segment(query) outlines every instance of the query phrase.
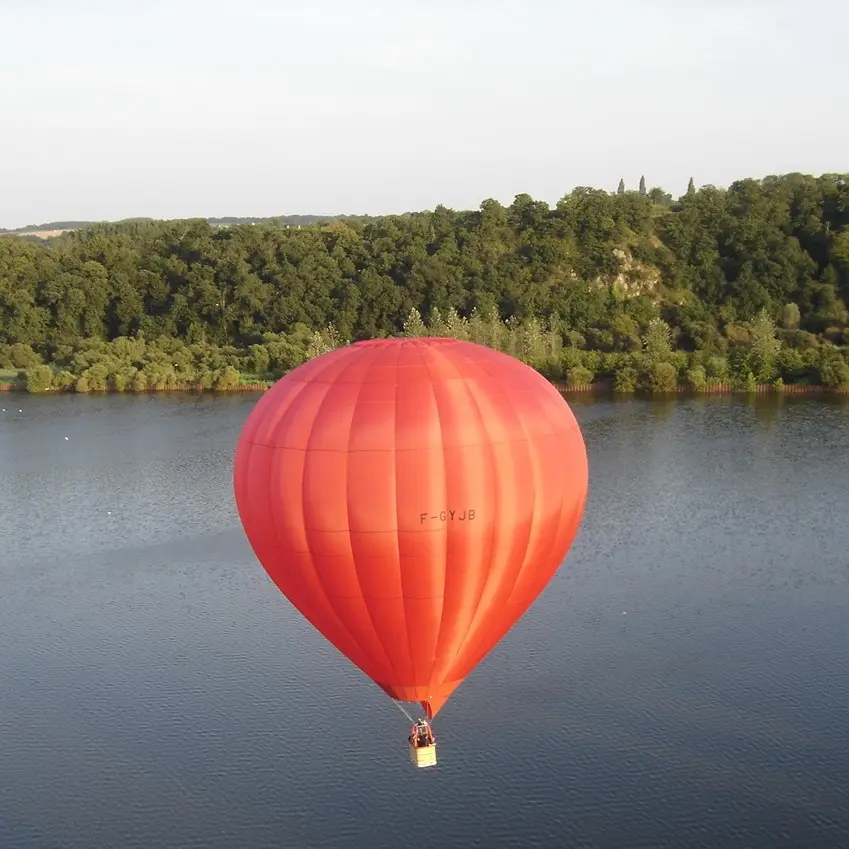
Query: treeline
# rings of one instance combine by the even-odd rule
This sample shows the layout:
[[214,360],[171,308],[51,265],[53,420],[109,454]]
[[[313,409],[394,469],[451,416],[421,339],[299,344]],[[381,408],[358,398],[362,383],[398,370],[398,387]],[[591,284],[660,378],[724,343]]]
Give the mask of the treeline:
[[29,388],[140,389],[189,384],[223,389],[245,380],[270,380],[308,358],[345,341],[391,335],[448,334],[509,350],[553,378],[579,384],[608,378],[617,389],[666,391],[683,382],[695,388],[722,381],[745,386],[776,381],[849,387],[849,175],[789,175],[736,182],[726,190],[692,187],[676,202],[661,189],[609,192],[579,187],[553,206],[520,194],[509,207],[488,199],[475,211],[436,210],[370,219],[348,218],[292,229],[277,222],[220,228],[205,221],[136,221],[90,226],[43,246],[8,237],[0,241],[0,368],[21,372]]
[[0,228],[0,234],[11,234],[39,230],[57,230],[74,229],[82,227],[89,226],[92,222],[80,221],[58,221],[54,222],[50,222],[39,225],[28,225],[20,228],[10,229]]
[[[336,220],[344,220],[358,216],[335,215],[310,215],[286,215],[266,217],[210,217],[205,219],[210,225],[217,226],[253,225],[260,224],[278,224],[291,227],[299,227]],[[56,221],[10,229],[0,228],[0,235],[25,235],[33,233],[57,231],[78,230],[95,226],[99,222],[87,221]],[[136,222],[152,222],[156,219],[144,218],[130,218],[115,223],[119,225]]]

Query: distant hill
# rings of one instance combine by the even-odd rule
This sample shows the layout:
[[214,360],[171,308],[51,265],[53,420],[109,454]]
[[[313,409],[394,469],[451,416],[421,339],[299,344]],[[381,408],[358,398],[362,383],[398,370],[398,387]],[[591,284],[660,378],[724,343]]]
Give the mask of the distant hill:
[[[137,221],[151,221],[155,219],[144,217],[123,219],[114,222],[74,221],[55,221],[13,229],[0,228],[0,236],[14,236],[36,241],[43,241],[56,238],[68,232],[85,228],[97,223],[127,223]],[[285,226],[305,226],[332,220],[359,217],[347,215],[282,215],[266,217],[211,217],[204,219],[213,226],[223,227],[277,222]]]
[[0,228],[0,233],[19,234],[40,231],[45,231],[60,230],[64,231],[76,229],[90,225],[93,222],[87,221],[55,221],[37,225],[29,225],[19,228],[9,230],[9,229]]
[[205,219],[213,226],[232,226],[236,225],[269,223],[275,221],[287,226],[308,225],[338,219],[354,217],[345,215],[288,215],[289,216],[257,217],[235,217],[209,218]]

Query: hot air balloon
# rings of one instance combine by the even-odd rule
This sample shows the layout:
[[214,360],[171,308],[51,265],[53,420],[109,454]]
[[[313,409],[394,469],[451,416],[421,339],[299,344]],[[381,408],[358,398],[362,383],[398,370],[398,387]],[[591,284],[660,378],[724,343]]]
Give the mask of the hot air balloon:
[[238,441],[234,462],[234,488],[238,513],[254,553],[277,587],[311,624],[395,701],[419,702],[426,715],[414,725],[409,738],[413,762],[423,766],[436,762],[431,722],[451,694],[533,603],[565,558],[581,523],[588,490],[588,466],[583,438],[571,409],[557,389],[537,372],[509,355],[480,345],[449,338],[397,338],[357,342],[313,358],[278,380],[251,411]]

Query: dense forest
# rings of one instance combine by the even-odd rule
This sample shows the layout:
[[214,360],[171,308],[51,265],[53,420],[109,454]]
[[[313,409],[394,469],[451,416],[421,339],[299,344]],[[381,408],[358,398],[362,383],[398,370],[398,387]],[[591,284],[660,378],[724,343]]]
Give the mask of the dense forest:
[[206,220],[142,221],[90,225],[40,245],[11,236],[0,237],[0,366],[33,392],[54,388],[138,390],[188,384],[224,389],[244,381],[271,380],[309,358],[350,340],[393,335],[448,335],[470,339],[514,353],[554,380],[578,384],[607,380],[617,391],[670,391],[683,384],[699,390],[714,384],[806,383],[849,388],[849,175],[789,175],[737,181],[727,189],[693,186],[677,201],[660,189],[607,191],[578,187],[552,207],[523,193],[508,206],[486,199],[476,211],[454,211],[441,206],[432,211],[374,218],[345,217],[294,228],[277,221],[221,227]]

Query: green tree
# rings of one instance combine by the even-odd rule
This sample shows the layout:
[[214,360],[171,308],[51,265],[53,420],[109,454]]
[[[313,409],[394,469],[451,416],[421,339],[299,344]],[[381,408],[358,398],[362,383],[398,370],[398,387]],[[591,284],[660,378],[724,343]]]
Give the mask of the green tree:
[[801,319],[801,317],[798,305],[792,302],[788,302],[784,307],[782,313],[782,324],[785,329],[798,329]]
[[469,328],[467,320],[461,317],[455,308],[451,306],[448,311],[445,322],[445,329],[447,336],[461,340],[469,340]]
[[403,335],[409,337],[423,337],[428,335],[428,331],[426,326],[418,309],[412,307],[409,312],[407,317],[404,322],[403,329]]
[[671,331],[669,326],[662,318],[654,318],[649,323],[643,341],[645,352],[651,361],[664,361],[669,359],[672,353],[671,338]]
[[780,351],[781,343],[776,337],[775,323],[764,308],[752,324],[750,367],[757,381],[761,383],[767,383],[772,381],[776,375],[776,360]]

